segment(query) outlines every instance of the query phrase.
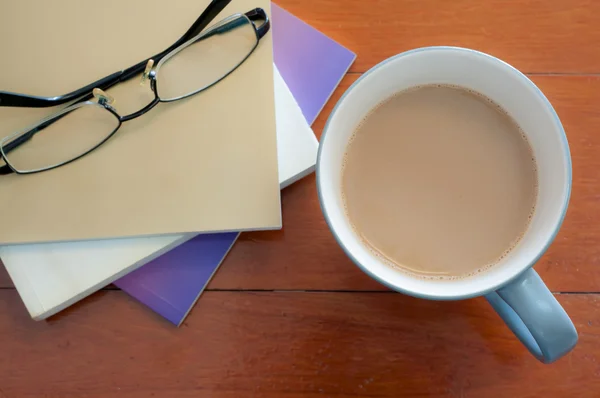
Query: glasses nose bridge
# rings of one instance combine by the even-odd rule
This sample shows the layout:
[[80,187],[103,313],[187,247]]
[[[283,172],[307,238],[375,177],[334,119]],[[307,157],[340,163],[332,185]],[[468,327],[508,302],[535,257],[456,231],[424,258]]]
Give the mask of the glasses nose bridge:
[[[141,109],[128,115],[124,116],[119,116],[121,122],[128,121],[134,119],[143,115],[149,111],[157,105],[160,101],[156,89],[156,72],[154,68],[153,70],[154,62],[152,58],[147,61],[146,67],[142,75],[140,85],[145,86],[147,81],[150,80],[150,89],[154,94],[154,98],[151,102]],[[111,104],[102,104],[106,106]]]
[[143,115],[149,111],[153,108],[160,102],[159,98],[155,96],[155,98],[147,105],[138,111],[122,117],[120,118],[121,122],[125,122],[134,119]]

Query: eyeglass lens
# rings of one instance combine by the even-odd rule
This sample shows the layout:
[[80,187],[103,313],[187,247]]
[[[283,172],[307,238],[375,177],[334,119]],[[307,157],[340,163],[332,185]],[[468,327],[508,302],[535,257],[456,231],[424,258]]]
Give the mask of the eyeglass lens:
[[255,30],[250,20],[241,14],[227,19],[210,29],[199,38],[188,45],[180,51],[162,61],[157,67],[156,79],[158,96],[163,101],[175,100],[195,93],[213,84],[221,79],[239,66],[257,45],[258,41]]
[[[68,162],[82,155],[99,144],[111,135],[119,125],[119,121],[116,116],[99,104],[91,103],[82,103],[75,107],[69,108],[63,113],[56,115],[33,129],[28,129],[13,137],[13,139],[3,144],[2,152],[12,167],[21,172],[25,172],[43,169]],[[10,143],[20,139],[23,143],[12,148]]]

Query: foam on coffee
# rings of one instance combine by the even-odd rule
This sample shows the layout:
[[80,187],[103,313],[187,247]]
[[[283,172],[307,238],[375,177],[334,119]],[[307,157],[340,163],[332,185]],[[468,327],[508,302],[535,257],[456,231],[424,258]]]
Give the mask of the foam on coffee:
[[538,188],[536,161],[526,135],[505,110],[490,99],[476,92],[458,86],[433,84],[413,87],[397,93],[375,106],[361,121],[349,140],[343,162],[342,187],[344,210],[355,231],[369,250],[386,263],[402,271],[427,279],[455,279],[468,277],[489,269],[509,254],[523,237],[534,214]]

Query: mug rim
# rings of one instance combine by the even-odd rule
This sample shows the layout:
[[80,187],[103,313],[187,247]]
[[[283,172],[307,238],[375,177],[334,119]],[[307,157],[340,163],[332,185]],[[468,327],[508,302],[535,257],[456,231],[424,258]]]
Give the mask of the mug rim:
[[[321,209],[326,222],[337,243],[356,266],[373,279],[393,290],[418,298],[443,301],[467,299],[484,295],[497,290],[502,287],[509,284],[527,270],[533,267],[545,253],[555,239],[564,221],[570,199],[572,187],[572,163],[569,145],[564,128],[556,111],[550,102],[538,86],[522,72],[506,62],[489,54],[480,51],[462,47],[450,46],[430,46],[421,47],[405,51],[383,60],[366,71],[346,90],[337,102],[328,117],[321,136],[317,156],[317,161],[315,170],[318,196]],[[321,179],[321,160],[323,149],[323,144],[327,134],[331,120],[348,94],[369,75],[388,63],[403,57],[420,52],[441,51],[452,51],[483,56],[495,62],[499,62],[514,72],[516,76],[532,88],[551,113],[560,133],[567,170],[566,194],[561,207],[561,214],[550,236],[533,259],[517,273],[509,278],[498,283],[491,287],[470,293],[447,296],[433,295],[410,289],[392,283],[374,274],[370,269],[355,258],[338,235],[333,226],[324,204]]]

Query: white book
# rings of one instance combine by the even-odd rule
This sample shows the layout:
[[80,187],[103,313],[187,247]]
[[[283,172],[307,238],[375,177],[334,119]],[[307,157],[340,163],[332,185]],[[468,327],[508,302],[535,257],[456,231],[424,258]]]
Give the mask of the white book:
[[[32,318],[36,320],[42,320],[64,309],[197,235],[196,234],[176,235],[104,240],[17,245],[0,247],[0,256],[12,280]],[[288,87],[274,64],[276,121],[277,137],[279,181],[282,189],[314,171],[318,147],[318,142]]]

